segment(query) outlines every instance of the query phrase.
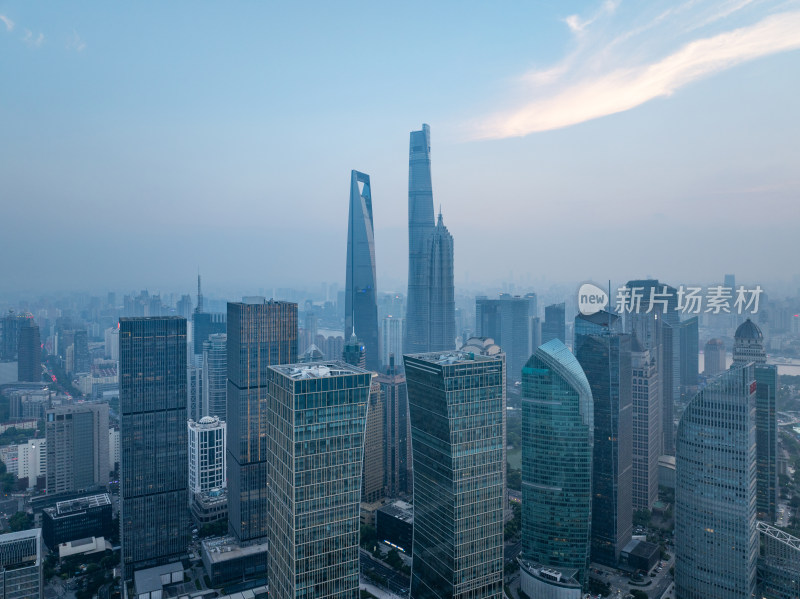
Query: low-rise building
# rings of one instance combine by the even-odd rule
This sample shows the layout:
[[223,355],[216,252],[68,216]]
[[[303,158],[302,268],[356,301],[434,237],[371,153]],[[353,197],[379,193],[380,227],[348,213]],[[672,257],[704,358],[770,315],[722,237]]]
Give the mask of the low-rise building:
[[112,513],[112,504],[108,494],[100,494],[64,501],[60,501],[53,507],[47,507],[42,510],[43,539],[48,548],[54,550],[60,545],[67,542],[92,537],[109,537],[113,534]]
[[253,544],[243,546],[237,543],[234,536],[206,539],[202,543],[202,560],[213,587],[220,587],[229,583],[262,577],[266,577],[267,559],[267,543]]
[[396,501],[377,510],[376,515],[376,523],[377,535],[379,540],[406,553],[411,557],[412,553],[413,525],[414,520],[412,504],[402,501]]

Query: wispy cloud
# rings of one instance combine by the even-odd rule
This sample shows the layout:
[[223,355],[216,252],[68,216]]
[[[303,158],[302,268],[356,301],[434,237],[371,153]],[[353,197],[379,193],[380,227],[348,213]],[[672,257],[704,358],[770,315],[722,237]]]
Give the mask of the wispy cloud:
[[2,22],[5,26],[7,31],[11,31],[15,28],[15,24],[11,19],[4,15],[0,15],[0,22]]
[[[668,97],[684,86],[742,63],[773,54],[800,48],[800,10],[791,10],[767,16],[756,22],[737,28],[683,41],[683,46],[664,50],[666,35],[653,35],[653,29],[663,28],[665,21],[672,20],[669,27],[673,37],[695,30],[700,16],[692,10],[699,0],[689,0],[683,4],[660,12],[650,20],[621,31],[606,32],[591,42],[581,38],[587,26],[612,13],[616,7],[603,6],[596,15],[584,21],[577,17],[569,27],[579,40],[577,49],[554,66],[523,75],[521,82],[528,87],[527,102],[483,119],[473,126],[473,138],[507,138],[561,128],[632,109],[655,98]],[[717,23],[754,4],[760,0],[729,0],[702,12],[704,24]],[[626,42],[636,37],[635,44],[636,52],[626,53]]]
[[66,45],[67,49],[71,49],[81,53],[86,47],[86,43],[82,39],[78,33],[73,28],[73,33],[69,38]]
[[25,33],[22,39],[26,44],[32,47],[40,47],[43,43],[45,39],[44,34],[40,32],[37,36],[30,29],[25,29]]

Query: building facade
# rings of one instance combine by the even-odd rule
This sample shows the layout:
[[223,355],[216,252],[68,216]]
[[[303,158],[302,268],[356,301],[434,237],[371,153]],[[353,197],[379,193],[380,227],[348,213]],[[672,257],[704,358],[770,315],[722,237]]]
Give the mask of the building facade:
[[383,318],[381,322],[381,364],[382,370],[386,368],[390,365],[390,360],[394,355],[394,360],[398,363],[402,362],[403,344],[403,340],[405,328],[405,320],[401,317],[389,315]]
[[755,596],[757,562],[759,543],[756,525],[756,501],[757,497],[755,404],[756,384],[753,366],[747,366],[729,371],[716,378],[698,393],[684,411],[678,429],[676,453],[675,530],[675,580],[676,596],[680,599],[748,599]]
[[18,381],[39,382],[42,380],[41,358],[42,354],[39,327],[31,322],[30,326],[25,326],[19,329],[18,366]]
[[724,342],[720,339],[715,338],[708,341],[704,347],[704,376],[709,377],[715,376],[726,370],[726,352]]
[[203,343],[202,392],[203,399],[202,404],[203,416],[216,417],[223,420],[227,417],[227,334],[217,333],[209,335],[208,339]]
[[481,297],[476,298],[476,336],[491,338],[502,348],[507,357],[507,370],[508,384],[521,380],[522,369],[536,347],[531,345],[532,340],[530,319],[535,316],[536,304],[535,294],[522,297],[508,294],[501,294],[500,298],[492,299]]
[[351,599],[358,596],[361,480],[367,410],[372,374],[366,370],[339,361],[269,367],[268,418],[269,493],[268,522],[269,559],[268,574],[271,595],[287,599],[321,597]]
[[51,551],[57,551],[58,545],[66,542],[93,537],[99,537],[110,538],[113,532],[112,513],[112,504],[109,494],[99,494],[58,502],[55,506],[44,508],[42,512],[42,534],[44,542]]
[[443,223],[443,218],[440,212],[436,226],[428,241],[429,271],[429,294],[428,351],[446,351],[454,349],[456,340],[455,309],[454,278],[454,252],[453,237]]
[[384,410],[384,456],[384,484],[387,494],[391,497],[412,493],[412,463],[410,433],[410,421],[408,415],[408,399],[405,372],[396,366],[394,358],[390,358],[390,366],[376,377],[380,387]]
[[756,385],[756,425],[757,465],[757,517],[771,523],[775,523],[779,490],[778,481],[778,433],[776,404],[779,385],[777,367],[773,365],[767,365],[762,332],[756,324],[748,319],[738,327],[734,338],[733,369],[753,362]]
[[504,427],[505,423],[505,355],[485,356],[465,352],[449,351],[405,356],[414,468],[414,530],[411,599],[480,597],[499,598],[503,595],[503,524],[505,481]]
[[47,464],[47,495],[66,493],[77,493],[107,488],[111,468],[109,461],[109,408],[107,403],[85,403],[71,406],[61,406],[48,409],[46,414]]
[[190,419],[187,424],[189,448],[189,468],[188,477],[190,493],[195,494],[207,492],[225,487],[226,481],[226,424],[217,417],[205,416],[198,423]]
[[632,382],[631,387],[633,412],[632,461],[632,506],[634,510],[651,509],[658,498],[658,488],[659,484],[658,465],[662,446],[661,431],[662,411],[659,393],[658,369],[648,350],[634,337],[632,341],[631,365],[632,371]]
[[409,254],[408,287],[406,314],[406,334],[404,349],[406,353],[426,352],[429,348],[429,333],[427,328],[430,321],[429,306],[429,254],[428,241],[435,227],[431,176],[430,127],[424,123],[420,131],[414,131],[410,133],[408,210]]
[[297,359],[297,337],[298,333],[297,304],[288,302],[268,301],[263,298],[250,298],[247,303],[229,303],[227,316],[228,332],[227,344],[228,358],[227,436],[231,440],[227,444],[227,466],[229,525],[231,533],[242,543],[264,538],[267,533],[267,404],[268,370],[270,365],[295,363]]
[[592,482],[593,496],[591,550],[592,561],[613,567],[617,566],[621,550],[630,542],[632,536],[633,420],[631,352],[631,336],[608,331],[601,335],[577,335],[575,339],[575,355],[590,384],[594,406],[594,435]]
[[0,599],[44,599],[43,576],[43,558],[41,529],[34,529],[0,535]]
[[375,372],[379,369],[380,357],[376,281],[376,265],[371,190],[369,175],[352,170],[351,177],[348,228],[347,249],[344,338],[348,338],[354,333],[365,346],[367,367]]
[[565,303],[560,303],[551,305],[545,307],[545,317],[541,327],[541,339],[542,345],[553,339],[560,339],[562,343],[566,343],[566,336]]
[[[538,347],[522,371],[522,557],[528,564],[521,563],[523,587],[558,587],[563,580],[568,590],[580,589],[588,580],[592,511],[592,461],[594,441],[594,409],[590,385],[578,361],[560,340],[554,339]],[[540,575],[543,568],[549,572],[558,571],[558,577]]]
[[186,320],[180,317],[135,317],[120,319],[120,428],[121,444],[120,493],[122,561],[124,577],[129,580],[135,570],[172,561],[185,553],[189,541],[187,444],[187,415],[186,363],[187,355]]

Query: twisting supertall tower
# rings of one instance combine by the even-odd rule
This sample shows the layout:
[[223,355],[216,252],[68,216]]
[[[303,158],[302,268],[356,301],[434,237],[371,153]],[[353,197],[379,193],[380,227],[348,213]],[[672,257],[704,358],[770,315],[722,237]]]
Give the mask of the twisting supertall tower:
[[453,239],[444,225],[440,214],[437,226],[434,220],[431,174],[430,145],[430,127],[424,123],[421,131],[411,132],[409,162],[409,258],[408,293],[404,353],[414,353],[454,349],[455,342],[455,318],[453,292]]

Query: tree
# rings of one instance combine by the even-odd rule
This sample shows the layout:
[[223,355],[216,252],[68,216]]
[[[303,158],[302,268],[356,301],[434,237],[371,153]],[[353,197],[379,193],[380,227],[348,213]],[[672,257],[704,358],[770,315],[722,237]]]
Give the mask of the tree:
[[637,589],[632,589],[631,592],[633,599],[649,599],[649,597],[647,593],[641,590]]
[[25,512],[16,512],[8,521],[12,532],[20,531],[29,529],[33,527],[32,517]]
[[651,520],[651,512],[646,509],[639,509],[634,512],[633,517],[633,522],[634,526],[649,527]]
[[377,540],[377,533],[375,527],[367,524],[362,524],[360,528],[360,543],[362,547],[368,548],[372,546]]

